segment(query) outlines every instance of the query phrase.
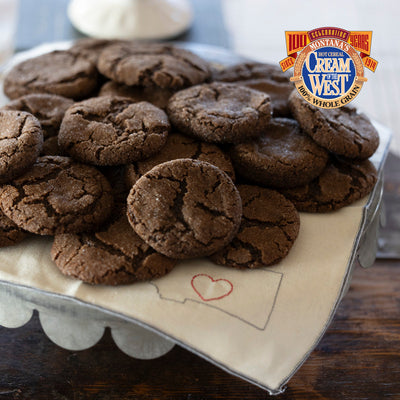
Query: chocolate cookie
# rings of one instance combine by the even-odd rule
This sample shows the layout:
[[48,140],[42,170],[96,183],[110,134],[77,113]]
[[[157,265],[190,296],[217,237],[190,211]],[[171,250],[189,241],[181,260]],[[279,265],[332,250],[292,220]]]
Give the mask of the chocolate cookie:
[[0,210],[0,247],[12,246],[22,241],[27,235],[27,233],[21,229]]
[[367,195],[373,188],[377,180],[377,173],[375,168],[372,163],[368,160],[357,162],[349,162],[334,160],[325,168],[321,175],[308,184],[303,186],[282,191],[285,196],[293,202],[299,211],[314,212],[326,212],[333,211],[351,204]]
[[9,183],[0,187],[0,206],[5,215],[21,228],[33,233],[44,235],[52,235],[62,233],[73,233],[96,229],[99,225],[107,219],[112,209],[112,198],[110,185],[104,176],[93,167],[77,163],[68,157],[46,156],[38,159],[28,172]]
[[97,165],[116,165],[125,164],[148,157],[159,151],[165,144],[170,126],[168,118],[164,111],[146,102],[132,103],[129,99],[109,96],[104,96],[90,99],[74,104],[66,113],[61,126],[59,136],[59,144],[61,149],[79,161]]
[[229,175],[232,180],[235,180],[235,173],[231,161],[227,155],[215,145],[197,141],[194,139],[177,133],[169,134],[166,144],[159,153],[147,159],[126,166],[126,174],[125,172],[127,186],[132,187],[137,180],[148,171],[157,165],[167,161],[182,158],[189,158],[207,162],[214,165],[222,170]]
[[231,82],[264,92],[270,96],[273,115],[276,117],[287,117],[291,115],[288,103],[289,96],[293,90],[293,83],[290,82],[290,73],[284,72],[277,66],[271,64],[257,63],[241,63],[217,72],[213,74],[213,79],[217,81]]
[[277,188],[285,188],[303,185],[309,182],[320,174],[326,166],[329,157],[327,151],[319,146],[307,135],[300,130],[298,123],[294,120],[282,118],[274,118],[259,138],[233,146],[230,153],[236,170],[242,176],[250,181],[265,186],[269,186]]
[[265,94],[255,90],[228,83],[216,82],[215,83],[198,85],[181,91],[172,96],[169,102],[167,110],[171,121],[180,131],[208,142],[221,143],[238,143],[260,135],[270,121],[271,113],[269,97]]
[[289,100],[289,104],[293,114],[298,121],[304,131],[312,137],[319,145],[338,155],[353,159],[367,159],[375,152],[379,145],[379,135],[369,119],[363,113],[358,113],[356,109],[349,106],[333,109],[326,109],[315,107],[302,98],[295,89],[290,96]]
[[225,247],[211,256],[211,260],[218,264],[238,268],[256,268],[275,264],[282,260],[288,253],[298,235],[300,224],[299,216],[293,204],[282,195],[276,191],[255,186],[239,185],[238,189],[242,198],[243,214],[239,231],[235,238]]
[[43,130],[43,135],[45,139],[52,136],[57,136],[61,122],[67,109],[73,104],[73,100],[61,96],[50,94],[36,93],[23,96],[7,104],[3,109],[10,110],[25,111],[30,113],[36,117],[39,121]]
[[6,110],[0,110],[0,183],[4,183],[24,173],[36,160],[42,150],[43,140],[43,134],[38,120],[32,115],[26,112]]
[[156,87],[128,86],[111,81],[107,81],[100,89],[99,96],[103,96],[108,95],[115,96],[126,97],[130,99],[134,102],[146,101],[162,109],[166,109],[169,99],[175,92],[169,89],[163,89]]
[[114,285],[131,283],[158,278],[171,271],[175,265],[176,261],[159,254],[144,242],[140,238],[133,230],[128,222],[125,213],[103,230],[95,233],[67,234],[62,234],[55,237],[51,252],[52,259],[63,274],[74,277],[91,284],[103,284]]
[[188,258],[212,254],[230,242],[236,234],[240,224],[241,216],[241,202],[239,194],[231,179],[220,169],[206,162],[189,159],[178,159],[158,165],[141,177],[132,188],[127,200],[128,206],[127,214],[130,223],[138,235],[158,252],[172,258]]
[[15,99],[22,96],[33,93],[48,93],[55,94],[74,99],[81,99],[87,97],[94,91],[97,86],[97,72],[95,66],[86,59],[68,51],[54,51],[37,57],[29,59],[15,66],[6,76],[4,82],[4,93],[11,99]]
[[189,51],[169,45],[154,43],[137,43],[119,44],[107,47],[100,55],[98,63],[98,68],[101,73],[114,81],[128,85],[151,86],[155,86],[166,89],[178,89],[204,82],[210,75],[209,65],[203,60]]

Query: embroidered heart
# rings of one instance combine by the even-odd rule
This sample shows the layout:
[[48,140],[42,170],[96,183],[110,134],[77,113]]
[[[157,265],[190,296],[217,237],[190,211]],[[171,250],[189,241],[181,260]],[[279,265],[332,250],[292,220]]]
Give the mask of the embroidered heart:
[[193,276],[191,283],[192,287],[197,294],[203,301],[207,301],[218,300],[223,298],[229,295],[233,290],[233,284],[229,280],[223,279],[214,279],[210,276],[206,274],[198,274]]

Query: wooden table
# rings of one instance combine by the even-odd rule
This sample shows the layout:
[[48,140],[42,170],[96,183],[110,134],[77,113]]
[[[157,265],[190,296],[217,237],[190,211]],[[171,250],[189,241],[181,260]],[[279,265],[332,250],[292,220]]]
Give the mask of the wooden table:
[[[117,349],[108,330],[96,346],[82,352],[73,352],[62,349],[51,342],[42,331],[38,317],[35,313],[30,322],[23,327],[15,329],[0,328],[0,399],[134,399],[242,399],[261,399],[270,397],[266,392],[226,373],[196,356],[177,346],[168,354],[156,360],[142,361],[130,358]],[[333,322],[319,345],[289,383],[285,393],[276,397],[277,400],[318,399],[400,399],[400,259],[379,259],[371,269],[356,268],[350,289],[341,304]],[[29,31],[28,21],[34,14],[62,12],[67,2],[63,0],[56,2],[52,0],[21,0],[22,11],[17,38],[17,48],[22,49],[34,46],[44,41],[74,38],[80,35],[64,20],[57,28],[50,23],[43,34]],[[194,0],[197,18],[192,30],[180,39],[226,46],[230,43],[221,23],[221,14],[216,1],[212,0]],[[385,169],[385,190],[384,199],[389,210],[395,210],[400,202],[400,159],[390,154]],[[388,228],[381,237],[392,237],[398,227],[395,221],[389,218]],[[210,29],[204,29],[205,23]]]

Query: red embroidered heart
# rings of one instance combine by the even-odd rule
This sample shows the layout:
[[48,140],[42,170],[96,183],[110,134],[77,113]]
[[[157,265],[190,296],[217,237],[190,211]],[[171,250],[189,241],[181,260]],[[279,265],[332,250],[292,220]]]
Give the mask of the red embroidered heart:
[[[214,279],[210,276],[206,274],[198,274],[193,276],[191,283],[192,287],[197,294],[203,301],[207,301],[218,300],[223,298],[229,295],[233,290],[233,284],[229,280],[223,279]],[[211,284],[211,293],[209,298],[205,292],[210,289]],[[223,286],[218,284],[218,282],[224,282],[228,284]],[[209,282],[205,282],[205,277],[206,279]]]

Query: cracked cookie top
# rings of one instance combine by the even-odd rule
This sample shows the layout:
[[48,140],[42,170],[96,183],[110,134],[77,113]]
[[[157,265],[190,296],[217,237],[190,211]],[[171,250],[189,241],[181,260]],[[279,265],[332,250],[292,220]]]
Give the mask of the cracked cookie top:
[[66,111],[69,107],[73,105],[73,100],[58,95],[39,93],[35,93],[24,96],[12,101],[3,107],[3,109],[29,112],[38,119],[43,130],[43,135],[45,139],[53,136],[57,136],[59,131],[60,125]]
[[194,85],[206,81],[210,76],[210,72],[208,63],[189,51],[169,45],[165,45],[156,43],[136,43],[125,44],[122,43],[107,47],[101,54],[98,61],[98,68],[101,73],[116,82],[125,84],[130,86],[134,85],[143,86],[156,86],[165,89],[178,89]]
[[92,98],[75,104],[67,110],[60,129],[59,138],[59,144],[62,150],[77,160],[96,165],[120,165],[125,164],[148,157],[159,151],[165,144],[170,126],[168,118],[164,111],[146,102],[134,103],[126,98],[107,96]]
[[63,274],[74,277],[91,284],[103,284],[114,285],[131,283],[158,278],[171,271],[175,265],[177,261],[157,253],[136,234],[130,225],[125,214],[123,214],[100,231],[93,233],[69,234],[56,235],[51,251],[52,259]]
[[202,256],[211,254],[223,247],[236,235],[241,219],[241,201],[238,191],[229,177],[218,168],[206,162],[189,159],[179,159],[166,162],[155,167],[140,178],[131,190],[127,201],[128,205],[127,214],[130,223],[138,235],[158,252],[172,258],[186,258]]
[[15,99],[24,95],[32,93],[51,93],[78,100],[89,96],[97,88],[97,72],[95,66],[89,61],[84,58],[69,51],[53,51],[24,61],[12,68],[5,78],[4,83],[4,93],[11,99]]
[[138,179],[148,171],[157,165],[167,161],[182,158],[189,158],[207,162],[219,168],[229,175],[232,180],[235,180],[235,173],[231,162],[229,156],[224,153],[220,148],[215,145],[198,141],[194,139],[177,133],[173,133],[168,136],[167,142],[160,152],[153,156],[144,160],[126,166],[125,173],[125,182],[130,189]]
[[342,160],[332,159],[321,175],[306,185],[282,191],[285,196],[293,202],[299,211],[314,212],[327,212],[336,210],[351,204],[367,195],[373,188],[377,180],[377,172],[374,166],[369,160],[348,162]]
[[61,233],[73,233],[93,230],[109,217],[113,202],[110,185],[106,179],[96,168],[74,162],[70,157],[46,156],[38,158],[36,163],[32,166],[28,172],[9,183],[0,187],[0,207],[4,213],[8,217],[20,227],[30,232],[42,235],[53,235]]
[[317,144],[307,135],[300,130],[299,125],[295,120],[280,118],[274,118],[259,138],[233,146],[230,152],[233,162],[238,173],[247,179],[263,186],[269,186],[277,188],[284,188],[304,185],[319,175],[326,166],[328,159],[328,152]]
[[221,143],[238,143],[260,135],[270,121],[271,117],[270,101],[268,95],[259,91],[229,83],[213,82],[215,83],[198,85],[181,91],[172,96],[169,102],[167,110],[172,124],[182,132],[208,142]]
[[289,97],[289,105],[294,116],[298,121],[303,130],[313,138],[319,145],[336,154],[345,157],[353,159],[366,159],[373,155],[379,145],[379,135],[374,127],[366,115],[358,112],[354,107],[348,106],[332,109],[326,109],[315,107],[302,98],[295,89]]
[[243,214],[238,234],[226,247],[211,256],[211,260],[218,264],[238,268],[256,268],[276,264],[287,255],[299,233],[300,221],[298,213],[293,204],[277,191],[250,185],[237,185],[242,200]]
[[0,110],[0,183],[4,183],[20,175],[34,163],[42,150],[43,142],[43,133],[39,122],[34,116],[27,112],[6,110]]

